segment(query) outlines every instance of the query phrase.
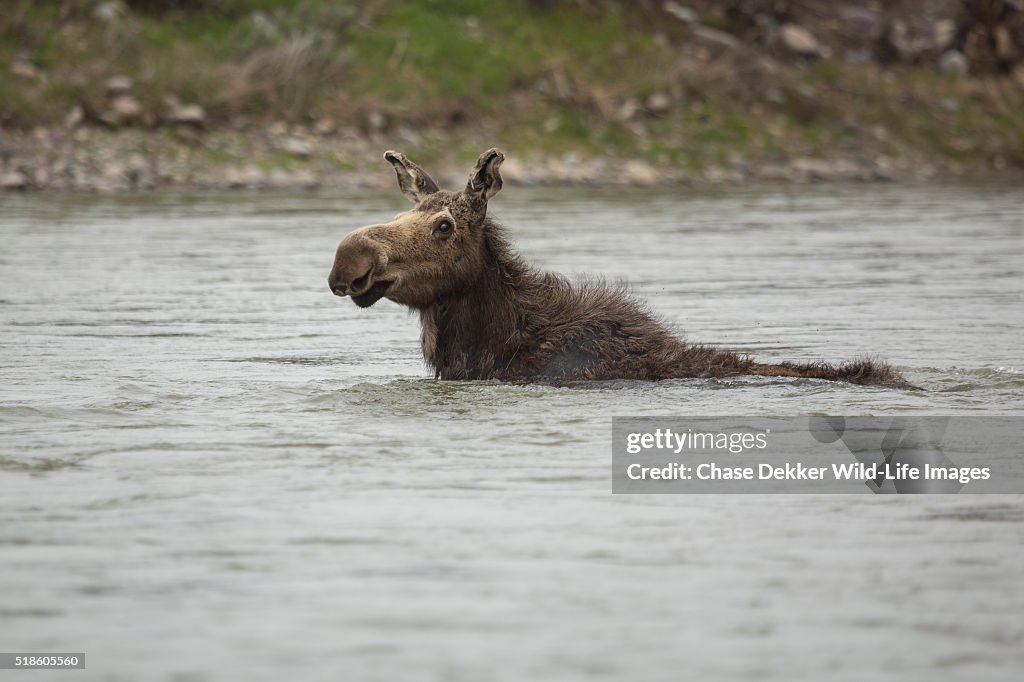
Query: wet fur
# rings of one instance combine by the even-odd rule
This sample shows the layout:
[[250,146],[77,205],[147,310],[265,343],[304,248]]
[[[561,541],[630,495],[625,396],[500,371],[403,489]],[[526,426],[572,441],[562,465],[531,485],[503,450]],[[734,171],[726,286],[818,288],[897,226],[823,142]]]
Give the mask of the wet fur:
[[[836,365],[817,363],[760,364],[744,354],[685,342],[621,288],[593,280],[572,284],[562,276],[533,269],[513,251],[502,228],[486,215],[486,200],[502,186],[497,170],[503,157],[493,149],[479,159],[465,192],[443,192],[420,168],[395,152],[388,159],[397,169],[401,189],[418,205],[386,225],[365,227],[340,244],[330,279],[332,288],[351,280],[375,262],[370,272],[378,279],[392,278],[398,283],[382,295],[420,312],[423,356],[438,378],[453,380],[492,379],[513,381],[644,380],[754,376],[802,377],[899,388],[913,388],[898,372],[885,363],[865,360]],[[430,227],[446,215],[456,222],[455,234],[441,239],[430,236]],[[358,305],[372,305],[376,298],[356,297]]]
[[613,287],[597,280],[573,284],[557,274],[537,272],[512,253],[500,227],[488,219],[483,228],[486,235],[485,264],[478,279],[464,290],[445,297],[420,311],[424,358],[441,379],[564,380],[719,378],[751,375],[801,377],[898,387],[909,386],[902,376],[886,364],[867,360],[835,366],[822,363],[759,364],[747,356],[712,347],[685,343],[621,287]]

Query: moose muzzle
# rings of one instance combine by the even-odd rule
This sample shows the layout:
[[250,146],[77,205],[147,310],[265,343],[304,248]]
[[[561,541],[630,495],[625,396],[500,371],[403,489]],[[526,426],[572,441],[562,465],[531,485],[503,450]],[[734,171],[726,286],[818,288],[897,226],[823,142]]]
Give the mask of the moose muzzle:
[[378,245],[360,233],[364,230],[359,230],[346,237],[338,247],[333,267],[328,278],[329,287],[334,294],[340,296],[350,296],[357,305],[368,308],[385,294],[391,283],[379,280],[379,275],[386,264],[387,258]]

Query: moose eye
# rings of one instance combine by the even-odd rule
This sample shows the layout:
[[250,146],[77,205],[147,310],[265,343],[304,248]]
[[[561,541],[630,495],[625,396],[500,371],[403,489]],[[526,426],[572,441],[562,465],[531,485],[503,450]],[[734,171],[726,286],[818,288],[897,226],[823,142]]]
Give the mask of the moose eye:
[[446,219],[439,222],[434,229],[434,232],[438,234],[445,235],[451,234],[453,230],[453,225],[451,221]]

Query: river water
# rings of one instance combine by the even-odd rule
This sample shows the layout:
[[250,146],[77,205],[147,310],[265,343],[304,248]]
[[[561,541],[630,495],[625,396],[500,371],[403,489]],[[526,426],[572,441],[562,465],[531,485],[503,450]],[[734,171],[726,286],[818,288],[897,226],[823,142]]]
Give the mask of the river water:
[[907,392],[801,380],[675,381],[571,388],[434,381],[419,357],[417,318],[386,300],[365,311],[330,294],[325,283],[337,242],[352,228],[387,219],[406,206],[399,195],[155,195],[120,197],[0,196],[0,437],[0,650],[87,653],[87,669],[38,679],[137,680],[334,680],[1021,679],[1024,667],[1024,496],[610,495],[612,415],[1024,414],[1024,189],[1007,187],[868,186],[666,191],[506,188],[490,205],[527,257],[541,267],[624,280],[691,340],[747,350],[761,360],[834,360],[869,355],[890,360],[927,391]]

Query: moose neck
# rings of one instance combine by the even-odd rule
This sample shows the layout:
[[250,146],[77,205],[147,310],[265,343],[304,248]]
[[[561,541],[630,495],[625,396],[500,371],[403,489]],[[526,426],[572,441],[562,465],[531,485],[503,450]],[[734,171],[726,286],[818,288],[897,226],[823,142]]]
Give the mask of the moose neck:
[[484,226],[484,266],[474,281],[420,310],[424,359],[435,371],[435,376],[444,379],[476,379],[499,378],[509,370],[516,356],[515,352],[526,309],[524,303],[535,277],[519,256],[512,251],[497,225],[488,220]]

